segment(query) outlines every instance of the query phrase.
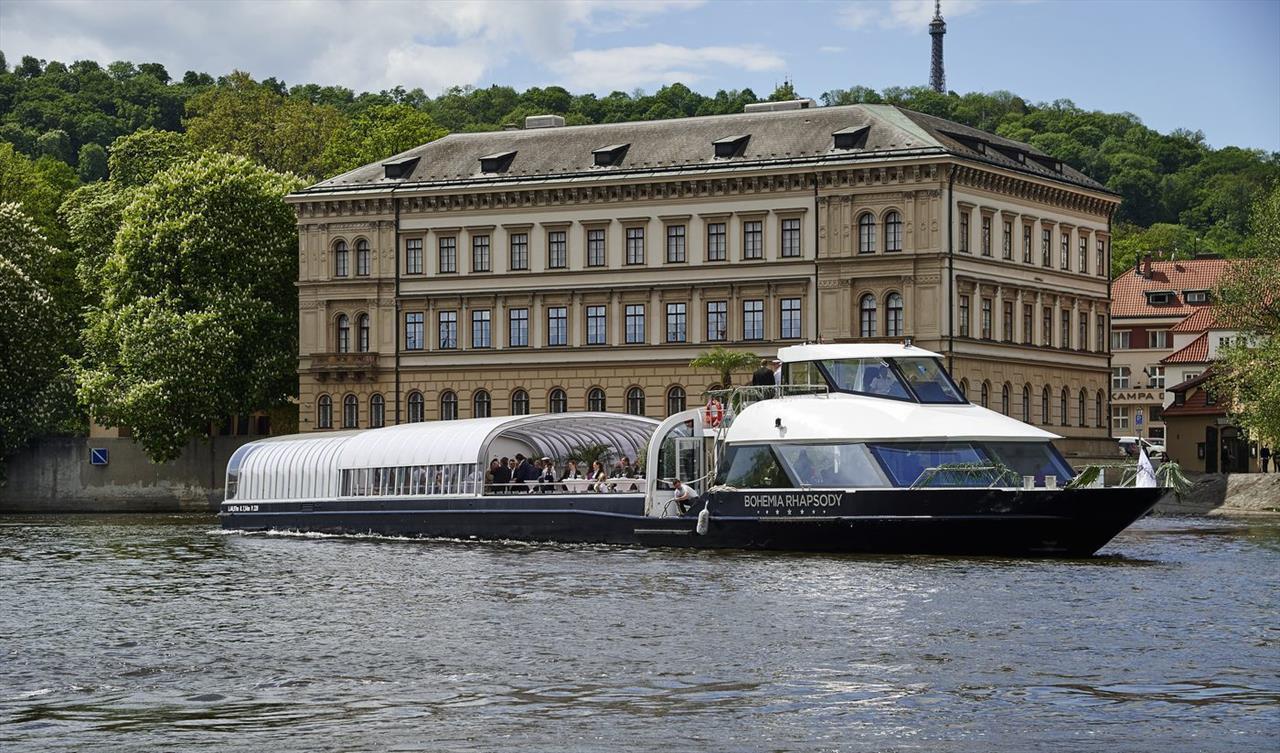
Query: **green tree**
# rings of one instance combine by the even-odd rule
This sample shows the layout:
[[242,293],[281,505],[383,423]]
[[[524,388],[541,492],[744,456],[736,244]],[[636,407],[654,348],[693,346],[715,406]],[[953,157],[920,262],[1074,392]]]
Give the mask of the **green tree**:
[[1249,242],[1253,252],[1251,257],[1237,261],[1221,281],[1217,297],[1217,313],[1223,324],[1240,332],[1242,337],[1223,351],[1214,367],[1216,387],[1226,395],[1233,414],[1241,425],[1248,429],[1253,437],[1275,448],[1280,442],[1280,347],[1280,232],[1280,186],[1254,205]]
[[371,106],[355,114],[340,132],[336,133],[326,146],[322,160],[322,176],[336,175],[363,165],[379,161],[442,137],[448,132],[437,126],[428,114],[403,104]]
[[89,143],[83,145],[80,149],[77,162],[79,179],[84,183],[88,183],[105,179],[108,173],[108,162],[107,153],[104,147],[95,143]]
[[36,149],[39,155],[46,156],[68,163],[72,161],[72,149],[70,137],[64,130],[56,129],[42,134],[36,141]]
[[104,269],[102,305],[90,313],[84,335],[86,355],[77,374],[80,398],[99,422],[130,427],[150,457],[158,461],[176,458],[188,440],[202,435],[210,422],[283,404],[296,394],[297,268],[295,217],[281,198],[302,185],[295,176],[273,172],[242,157],[207,153],[194,161],[178,163],[139,189],[123,213],[120,229]]
[[116,139],[110,147],[108,163],[111,180],[121,186],[140,186],[146,184],[156,175],[178,162],[192,158],[196,151],[189,141],[183,134],[147,128]]
[[124,209],[132,199],[135,189],[120,185],[113,180],[87,184],[69,195],[60,208],[59,215],[67,230],[69,255],[74,266],[85,305],[92,307],[100,305],[103,293],[103,272],[113,249]]
[[720,346],[716,346],[709,350],[704,352],[690,362],[692,368],[712,370],[717,373],[722,388],[728,388],[732,386],[732,373],[751,369],[759,363],[759,357],[751,352],[733,351]]

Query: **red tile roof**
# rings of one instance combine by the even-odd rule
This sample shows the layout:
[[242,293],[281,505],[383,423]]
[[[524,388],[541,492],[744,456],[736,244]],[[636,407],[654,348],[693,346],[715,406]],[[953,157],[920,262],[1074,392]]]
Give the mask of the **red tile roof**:
[[[1231,262],[1225,259],[1190,259],[1171,261],[1154,261],[1151,266],[1151,275],[1149,279],[1138,275],[1130,268],[1113,281],[1111,317],[1160,317],[1192,314],[1208,304],[1185,304],[1182,295],[1182,290],[1211,290],[1215,288],[1221,276]],[[1147,291],[1169,291],[1173,293],[1171,303],[1164,305],[1149,305],[1145,295]]]
[[1183,348],[1162,359],[1160,363],[1165,364],[1207,363],[1209,347],[1208,333],[1205,332]]
[[1213,307],[1209,306],[1201,306],[1193,313],[1168,330],[1174,333],[1181,333],[1204,332],[1208,330],[1221,328],[1217,323]]

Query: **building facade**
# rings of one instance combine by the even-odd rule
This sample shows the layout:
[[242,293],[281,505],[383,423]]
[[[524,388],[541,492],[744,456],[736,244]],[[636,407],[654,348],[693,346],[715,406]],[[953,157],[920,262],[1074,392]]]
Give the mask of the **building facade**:
[[1109,219],[1119,200],[1093,181],[1029,146],[890,105],[814,108],[803,100],[727,116],[564,128],[553,116],[531,119],[523,130],[453,135],[292,194],[300,230],[300,425],[304,430],[362,428],[409,421],[563,410],[623,411],[660,417],[700,402],[716,377],[688,366],[689,360],[716,344],[766,355],[789,343],[907,338],[943,354],[971,400],[1064,435],[1068,455],[1094,456],[1108,452]]

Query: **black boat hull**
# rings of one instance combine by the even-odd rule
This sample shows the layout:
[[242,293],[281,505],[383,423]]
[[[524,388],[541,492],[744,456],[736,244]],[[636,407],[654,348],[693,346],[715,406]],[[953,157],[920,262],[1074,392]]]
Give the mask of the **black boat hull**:
[[[937,489],[838,491],[719,492],[697,502],[686,516],[661,518],[644,516],[644,497],[634,494],[538,494],[491,497],[430,498],[362,498],[300,502],[224,502],[221,513],[222,528],[441,538],[802,551],[1069,557],[1090,556],[1153,507],[1165,489],[1152,488],[1027,490]],[[705,506],[711,514],[705,534],[697,533],[697,515]]]

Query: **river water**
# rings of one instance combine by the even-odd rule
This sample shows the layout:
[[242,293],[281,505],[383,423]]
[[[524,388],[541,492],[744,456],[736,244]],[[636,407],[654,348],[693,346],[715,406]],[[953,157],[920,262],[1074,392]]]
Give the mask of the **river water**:
[[619,548],[223,534],[210,516],[0,517],[0,751],[21,751],[673,751],[1276,751],[1280,720],[1280,526],[1177,518],[1146,518],[1107,546],[1100,557],[1086,561],[708,553]]

